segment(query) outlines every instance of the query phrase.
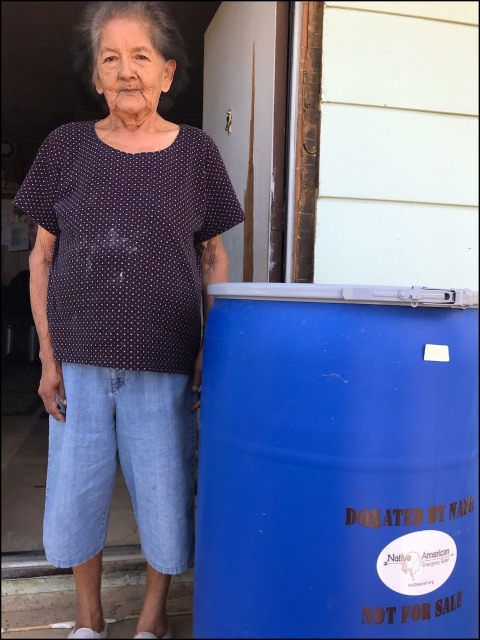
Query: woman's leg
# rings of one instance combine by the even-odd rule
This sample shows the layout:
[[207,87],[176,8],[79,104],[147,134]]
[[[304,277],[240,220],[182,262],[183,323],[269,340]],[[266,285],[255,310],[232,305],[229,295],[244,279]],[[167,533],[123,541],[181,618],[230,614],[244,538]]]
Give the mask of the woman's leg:
[[148,563],[145,599],[138,623],[138,631],[149,631],[160,637],[166,632],[166,604],[171,575],[183,572],[190,566],[193,558],[194,476],[195,448],[195,416],[190,409],[193,403],[190,378],[185,375],[127,371],[124,385],[117,395],[117,413],[116,417],[118,450],[122,469],[131,496],[139,531],[142,550]]
[[101,582],[102,560],[102,551],[91,559],[84,563],[72,568],[75,582],[78,603],[78,607],[75,628],[86,627],[98,632],[102,631],[104,626],[104,620],[101,602]]
[[75,628],[86,627],[99,631],[103,625],[102,609],[100,601],[102,554],[106,538],[109,510],[117,463],[116,456],[115,413],[113,393],[116,379],[110,369],[93,366],[63,363],[62,367],[67,400],[66,420],[63,424],[50,417],[49,450],[44,528],[44,545],[47,558],[54,566],[63,568],[72,567],[78,598],[78,613]]
[[164,635],[167,629],[167,619],[166,604],[171,577],[172,576],[155,571],[148,563],[147,568],[146,590],[142,609],[138,620],[137,629],[137,633],[143,631],[149,631],[160,638]]

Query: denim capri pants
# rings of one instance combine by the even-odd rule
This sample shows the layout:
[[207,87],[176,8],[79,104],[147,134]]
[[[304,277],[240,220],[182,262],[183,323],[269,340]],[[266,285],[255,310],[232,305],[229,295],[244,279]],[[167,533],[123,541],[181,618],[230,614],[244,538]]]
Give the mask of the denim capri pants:
[[148,563],[160,573],[179,574],[192,565],[194,541],[195,414],[191,409],[193,401],[190,375],[113,369],[83,364],[63,363],[62,367],[67,402],[66,421],[61,423],[50,416],[49,448],[44,525],[44,546],[48,561],[56,567],[65,568],[85,563],[105,547],[110,506],[117,465],[117,454],[131,498],[139,532],[142,551]]

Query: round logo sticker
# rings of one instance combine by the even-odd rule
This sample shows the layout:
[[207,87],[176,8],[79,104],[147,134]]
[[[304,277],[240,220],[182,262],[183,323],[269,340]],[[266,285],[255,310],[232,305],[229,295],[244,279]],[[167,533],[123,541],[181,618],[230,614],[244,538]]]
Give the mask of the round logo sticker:
[[380,578],[387,587],[401,594],[415,596],[432,592],[444,584],[451,574],[456,564],[457,550],[455,542],[452,537],[443,532],[435,530],[423,530],[402,536],[389,543],[381,552],[377,560],[377,571]]

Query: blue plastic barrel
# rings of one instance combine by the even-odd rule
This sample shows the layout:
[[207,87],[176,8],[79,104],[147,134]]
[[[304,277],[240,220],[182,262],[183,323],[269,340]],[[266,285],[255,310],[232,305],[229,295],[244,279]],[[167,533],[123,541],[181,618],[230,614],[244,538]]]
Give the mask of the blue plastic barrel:
[[198,638],[478,638],[478,294],[468,290],[383,287],[231,283],[209,287],[215,298],[205,334],[198,478],[193,633]]

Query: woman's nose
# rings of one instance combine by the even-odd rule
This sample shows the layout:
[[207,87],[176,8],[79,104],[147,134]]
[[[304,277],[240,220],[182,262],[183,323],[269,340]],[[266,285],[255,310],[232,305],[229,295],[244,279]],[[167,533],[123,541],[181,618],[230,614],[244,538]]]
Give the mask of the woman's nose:
[[122,78],[130,78],[134,76],[134,72],[132,63],[129,58],[120,58],[119,76]]

